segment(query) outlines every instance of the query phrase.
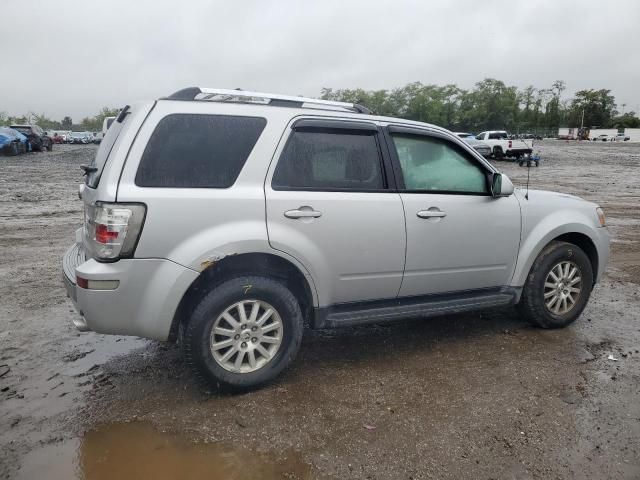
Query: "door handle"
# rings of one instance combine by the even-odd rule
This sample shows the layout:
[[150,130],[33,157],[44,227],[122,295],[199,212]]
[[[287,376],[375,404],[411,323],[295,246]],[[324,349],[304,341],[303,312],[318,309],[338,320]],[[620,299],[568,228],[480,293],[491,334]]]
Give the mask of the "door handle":
[[284,212],[284,216],[288,218],[294,219],[305,218],[319,218],[322,214],[321,212],[311,209],[311,207],[300,207],[299,209],[295,209]]
[[447,213],[439,210],[422,210],[417,212],[417,216],[421,218],[441,218],[446,217]]

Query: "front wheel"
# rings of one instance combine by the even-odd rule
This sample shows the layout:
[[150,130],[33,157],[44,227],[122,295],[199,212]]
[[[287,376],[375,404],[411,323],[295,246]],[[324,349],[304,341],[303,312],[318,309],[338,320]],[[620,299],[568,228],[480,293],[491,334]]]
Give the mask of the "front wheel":
[[557,241],[553,241],[539,254],[532,267],[526,281],[521,299],[518,305],[520,311],[532,324],[544,328],[559,328],[567,326],[578,318],[587,304],[593,286],[593,270],[589,259],[582,249],[573,244]]
[[261,386],[279,375],[295,358],[301,342],[303,327],[303,319],[299,303],[292,293],[280,282],[267,277],[248,276],[231,279],[216,287],[201,300],[183,329],[181,340],[187,363],[193,368],[197,375],[208,383],[221,388],[236,390],[247,390]]

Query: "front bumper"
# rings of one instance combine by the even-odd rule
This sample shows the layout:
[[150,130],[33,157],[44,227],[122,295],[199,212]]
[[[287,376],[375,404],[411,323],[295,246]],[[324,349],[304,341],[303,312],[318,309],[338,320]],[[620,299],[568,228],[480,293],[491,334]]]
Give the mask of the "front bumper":
[[596,228],[597,238],[595,238],[596,248],[598,255],[598,271],[594,283],[600,282],[607,267],[610,255],[610,235],[606,227],[599,227],[601,228]]
[[[100,333],[122,335],[130,335],[167,341],[176,309],[184,294],[200,273],[165,259],[122,259],[113,263],[101,263],[92,259],[86,260],[81,244],[77,243],[67,250],[63,258],[63,280],[68,296],[73,302],[80,316],[72,321],[80,331],[94,331]],[[112,290],[87,289],[78,287],[76,280],[78,276],[88,280],[115,280],[119,282],[118,287]]]

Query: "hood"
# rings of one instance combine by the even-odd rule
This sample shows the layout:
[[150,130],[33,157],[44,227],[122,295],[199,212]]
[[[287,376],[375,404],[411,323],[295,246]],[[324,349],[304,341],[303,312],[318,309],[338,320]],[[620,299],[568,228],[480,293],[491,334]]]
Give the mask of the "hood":
[[599,205],[574,195],[550,191],[542,190],[529,189],[528,200],[525,197],[527,188],[517,187],[514,192],[519,201],[523,211],[532,209],[539,210],[558,211],[564,209],[572,209],[581,210],[587,212],[593,212]]
[[[573,195],[565,193],[543,190],[529,189],[529,198],[531,201],[533,196],[541,199],[560,198],[564,198],[585,202],[587,201],[580,197]],[[523,198],[527,191],[526,187],[517,187],[515,190],[520,193],[521,193]]]

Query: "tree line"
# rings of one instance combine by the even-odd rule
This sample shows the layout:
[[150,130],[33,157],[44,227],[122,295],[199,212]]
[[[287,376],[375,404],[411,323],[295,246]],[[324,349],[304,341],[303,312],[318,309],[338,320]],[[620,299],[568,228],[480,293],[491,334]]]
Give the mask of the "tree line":
[[565,82],[560,79],[547,88],[537,88],[531,85],[523,89],[507,85],[499,80],[488,78],[475,84],[474,88],[466,90],[453,84],[441,86],[416,82],[391,90],[337,89],[323,88],[321,94],[322,99],[363,104],[379,115],[398,117],[430,123],[455,131],[477,132],[494,129],[507,130],[513,133],[528,133],[556,135],[559,127],[639,128],[640,120],[633,111],[623,113],[618,111],[614,96],[606,89],[591,89],[578,91],[572,98],[562,98],[566,87]]
[[61,120],[53,120],[49,118],[44,114],[38,114],[31,112],[25,115],[19,116],[10,116],[3,112],[0,112],[0,125],[25,124],[36,124],[45,130],[58,130],[87,131],[96,132],[101,131],[104,119],[110,116],[116,116],[120,110],[116,108],[103,107],[97,115],[83,118],[80,123],[74,123],[70,116],[66,116]]
[[[442,86],[416,82],[391,90],[338,89],[322,88],[321,99],[363,104],[379,115],[398,117],[430,123],[456,131],[478,132],[493,129],[503,129],[513,133],[530,133],[555,136],[559,127],[616,128],[640,128],[640,120],[634,111],[620,112],[611,91],[606,89],[594,89],[580,90],[571,98],[562,97],[566,87],[564,80],[556,80],[549,88],[537,88],[531,85],[521,89],[492,78],[487,78],[475,84],[474,88],[466,90],[452,84]],[[58,121],[50,119],[44,114],[31,113],[15,118],[0,111],[0,125],[31,123],[37,124],[46,130],[67,130],[100,131],[105,117],[117,115],[118,109],[104,107],[94,116],[85,118],[76,125],[68,115]]]

